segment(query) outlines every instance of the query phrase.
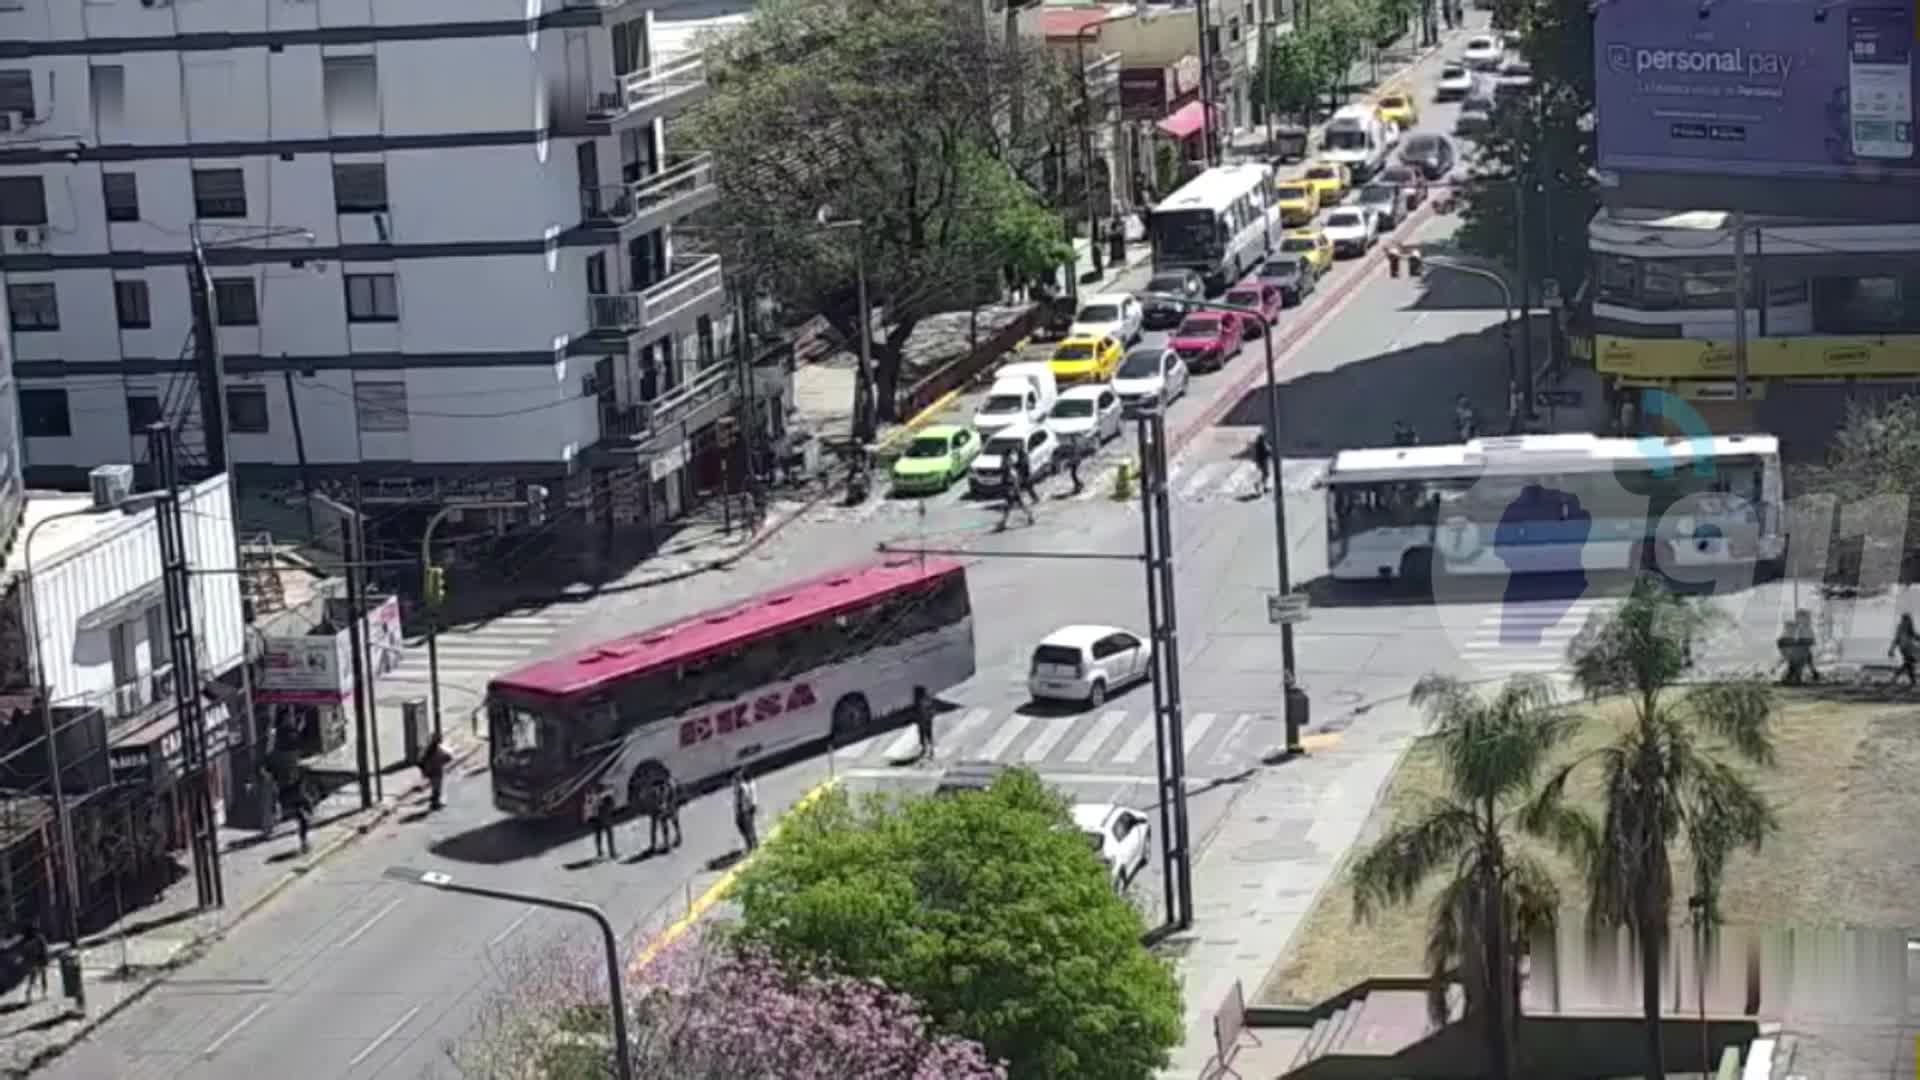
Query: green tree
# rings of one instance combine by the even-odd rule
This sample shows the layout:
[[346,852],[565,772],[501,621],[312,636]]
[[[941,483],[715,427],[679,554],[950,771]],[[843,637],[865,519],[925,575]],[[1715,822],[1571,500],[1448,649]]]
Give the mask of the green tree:
[[1423,740],[1437,752],[1449,792],[1400,822],[1361,855],[1351,871],[1356,920],[1368,921],[1382,908],[1410,903],[1431,879],[1443,880],[1431,910],[1426,948],[1429,1010],[1436,1025],[1450,1021],[1449,988],[1457,982],[1464,991],[1466,1019],[1480,1028],[1488,1075],[1500,1080],[1513,1076],[1519,989],[1517,964],[1529,943],[1553,927],[1560,894],[1545,866],[1518,843],[1523,834],[1559,840],[1579,832],[1581,820],[1555,804],[1534,803],[1534,780],[1570,727],[1544,681],[1514,678],[1489,699],[1451,677],[1427,676],[1415,687],[1411,701],[1427,711],[1435,727]]
[[1529,93],[1502,100],[1495,110],[1491,129],[1481,142],[1475,175],[1464,192],[1459,243],[1468,252],[1518,266],[1520,230],[1519,207],[1525,204],[1526,266],[1533,281],[1553,277],[1570,297],[1585,279],[1589,268],[1587,226],[1597,207],[1589,174],[1595,163],[1593,109],[1592,18],[1583,5],[1546,0],[1504,0],[1495,10],[1495,24],[1521,34],[1523,56],[1532,67],[1535,81]]
[[[864,262],[871,304],[883,313],[873,341],[872,401],[879,419],[892,418],[904,346],[925,316],[967,306],[961,299],[1006,270],[1025,277],[1054,268],[1036,259],[1058,255],[1056,228],[1033,213],[1036,195],[1020,182],[978,184],[983,159],[999,162],[1015,176],[1033,176],[1054,124],[1069,116],[1066,72],[1044,51],[1004,36],[945,0],[851,0],[769,0],[744,29],[707,45],[711,97],[674,127],[674,141],[714,154],[724,213],[711,235],[734,268],[771,287],[789,311],[820,314],[849,342],[859,336],[857,269]],[[873,431],[863,389],[855,404],[856,432],[864,437]],[[823,229],[822,209],[843,220],[860,219],[861,228]],[[995,249],[978,241],[984,233],[1004,242]]]
[[1311,122],[1311,114],[1333,81],[1329,44],[1325,31],[1317,24],[1310,27],[1298,27],[1290,33],[1273,38],[1269,43],[1262,63],[1256,72],[1252,89],[1263,110],[1298,116],[1303,124]]
[[[1905,396],[1870,402],[1849,401],[1844,421],[1834,437],[1825,464],[1805,470],[1805,481],[1792,486],[1798,491],[1820,493],[1806,503],[1807,531],[1833,528],[1832,512],[1836,505],[1845,509],[1848,527],[1835,536],[1825,569],[1846,584],[1869,590],[1885,589],[1900,580],[1920,541],[1920,500],[1912,496],[1920,490],[1920,399]],[[1821,512],[1819,496],[1827,496],[1835,501]]]
[[1673,850],[1681,843],[1692,856],[1696,898],[1710,923],[1717,919],[1718,884],[1728,857],[1742,847],[1757,851],[1778,825],[1764,795],[1726,757],[1764,766],[1773,762],[1771,687],[1756,679],[1707,679],[1680,686],[1694,671],[1695,655],[1720,620],[1704,603],[1674,595],[1651,576],[1639,582],[1625,603],[1609,615],[1594,617],[1568,647],[1573,678],[1591,700],[1623,696],[1632,708],[1612,743],[1568,765],[1541,787],[1540,806],[1558,812],[1569,777],[1584,769],[1598,770],[1602,802],[1599,822],[1586,821],[1583,855],[1590,898],[1589,921],[1597,928],[1627,928],[1639,951],[1646,1044],[1645,1076],[1662,1077],[1665,1058],[1661,1028],[1661,978],[1674,902]]
[[1145,1080],[1163,1067],[1182,1036],[1180,992],[1170,969],[1141,946],[1141,916],[1110,885],[1097,857],[1070,823],[1065,803],[1029,771],[1017,769],[980,794],[856,802],[836,792],[794,816],[742,877],[736,895],[743,913],[739,932],[796,964],[821,964],[843,975],[880,980],[916,998],[938,1030],[978,1041],[991,1057],[1006,1060],[1013,1078]]

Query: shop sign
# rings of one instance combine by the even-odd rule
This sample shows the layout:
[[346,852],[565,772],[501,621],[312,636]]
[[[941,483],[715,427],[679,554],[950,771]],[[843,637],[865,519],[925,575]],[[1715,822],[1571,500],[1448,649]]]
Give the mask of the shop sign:
[[[1816,337],[1756,338],[1747,345],[1748,375],[1761,378],[1860,376],[1920,377],[1920,335],[1873,337]],[[1722,340],[1638,339],[1602,336],[1595,340],[1595,368],[1602,374],[1645,378],[1726,380],[1735,370],[1733,342]]]
[[1130,120],[1156,120],[1168,112],[1168,104],[1172,97],[1170,93],[1170,69],[1162,67],[1124,68],[1119,74],[1119,93],[1123,117]]
[[264,639],[259,685],[260,689],[341,692],[347,689],[341,677],[343,650],[340,642],[348,636],[343,633],[332,636],[310,636]]

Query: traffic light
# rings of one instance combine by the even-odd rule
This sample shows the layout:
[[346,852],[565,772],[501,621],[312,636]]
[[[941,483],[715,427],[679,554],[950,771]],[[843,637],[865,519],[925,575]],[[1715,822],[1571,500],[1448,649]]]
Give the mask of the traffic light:
[[437,565],[431,565],[426,568],[424,587],[424,592],[427,603],[432,606],[438,606],[444,602],[445,596],[445,583],[444,568]]
[[529,524],[536,527],[545,525],[547,518],[549,490],[545,485],[531,484],[526,487],[527,516]]

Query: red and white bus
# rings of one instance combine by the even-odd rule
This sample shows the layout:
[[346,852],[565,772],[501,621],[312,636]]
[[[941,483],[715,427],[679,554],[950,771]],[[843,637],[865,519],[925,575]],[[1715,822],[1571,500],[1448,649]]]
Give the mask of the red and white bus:
[[963,565],[955,561],[898,557],[840,570],[564,656],[534,663],[493,679],[488,688],[494,802],[500,810],[526,818],[576,814],[589,784],[605,784],[628,806],[665,777],[687,787],[797,745],[865,730],[871,719],[910,707],[917,687],[936,695],[974,675],[975,660],[970,601]]

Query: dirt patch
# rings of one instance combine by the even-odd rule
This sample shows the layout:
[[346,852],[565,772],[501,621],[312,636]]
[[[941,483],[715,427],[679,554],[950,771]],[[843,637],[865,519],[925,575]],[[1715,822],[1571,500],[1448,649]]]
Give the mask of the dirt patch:
[[[1920,866],[1911,857],[1910,829],[1920,812],[1920,708],[1912,702],[1840,702],[1796,694],[1784,696],[1776,727],[1777,767],[1752,772],[1776,809],[1781,828],[1760,856],[1736,855],[1722,890],[1725,917],[1732,926],[1853,926],[1897,928],[1920,924]],[[1405,907],[1388,910],[1364,927],[1355,925],[1344,865],[1311,910],[1255,1000],[1274,1003],[1316,1003],[1371,976],[1421,974],[1430,892]],[[1380,806],[1361,834],[1360,847],[1372,843],[1395,818],[1414,812],[1442,790],[1438,760],[1426,746],[1416,744],[1402,761]],[[1581,726],[1562,754],[1562,761],[1607,743],[1627,714],[1624,706],[1611,704],[1585,710]],[[1569,910],[1583,910],[1587,899],[1574,867],[1555,853],[1545,852]],[[1590,783],[1572,795],[1591,806],[1597,794]],[[1687,873],[1682,864],[1675,869],[1683,898]]]

